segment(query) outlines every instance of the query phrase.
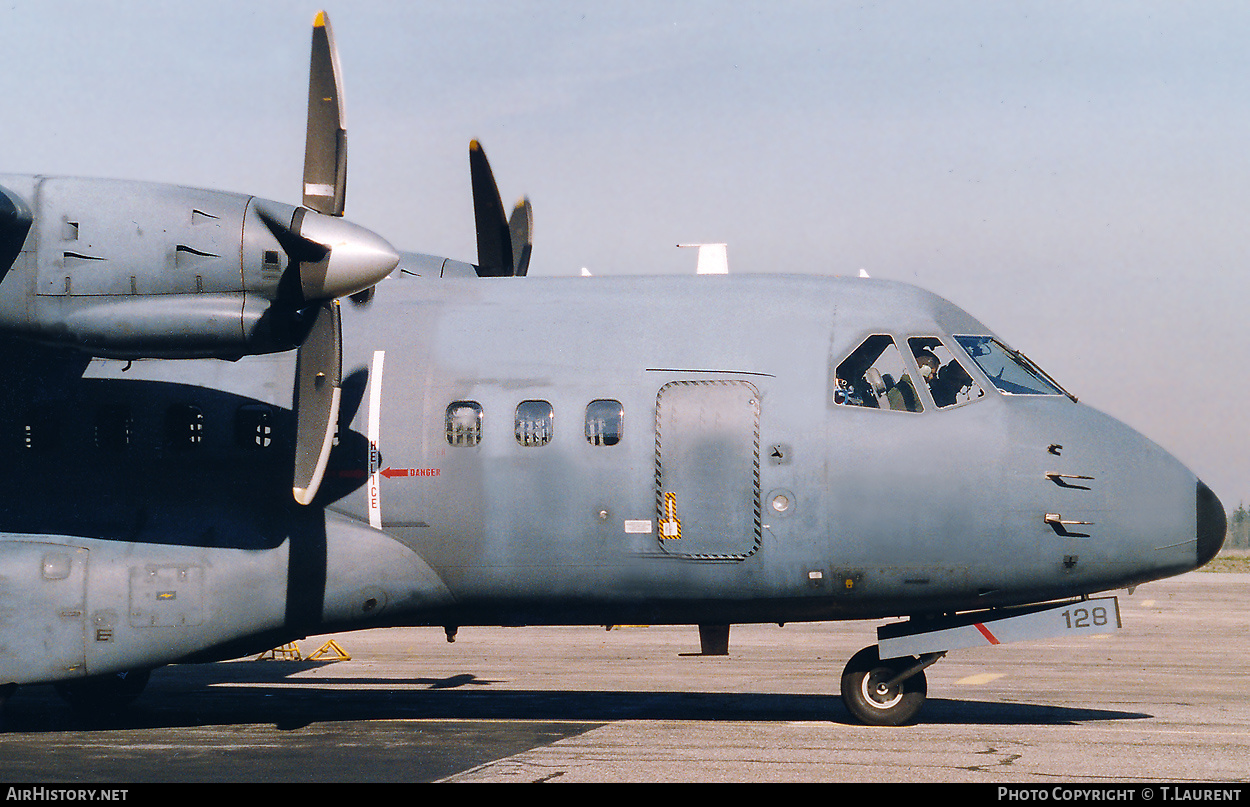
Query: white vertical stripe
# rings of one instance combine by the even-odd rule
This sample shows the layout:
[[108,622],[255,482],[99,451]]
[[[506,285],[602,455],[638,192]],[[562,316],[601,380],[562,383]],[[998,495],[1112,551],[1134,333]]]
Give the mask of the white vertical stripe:
[[367,434],[369,442],[369,478],[367,487],[369,522],[374,529],[381,529],[382,523],[380,499],[380,453],[379,449],[380,429],[381,388],[385,351],[378,350],[373,353],[372,369],[369,376],[370,394]]

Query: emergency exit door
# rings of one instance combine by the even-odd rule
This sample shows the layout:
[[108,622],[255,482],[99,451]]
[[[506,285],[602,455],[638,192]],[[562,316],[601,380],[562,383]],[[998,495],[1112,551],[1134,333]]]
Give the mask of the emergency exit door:
[[760,538],[759,439],[759,392],[746,381],[717,380],[713,381],[679,381],[666,384],[658,393],[656,415],[656,488],[657,534],[661,549],[670,554],[694,560],[733,560],[747,557],[758,549]]

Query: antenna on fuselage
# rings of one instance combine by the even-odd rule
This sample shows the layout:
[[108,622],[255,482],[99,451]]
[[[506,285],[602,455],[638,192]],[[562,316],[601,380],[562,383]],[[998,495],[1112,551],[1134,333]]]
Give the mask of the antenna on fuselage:
[[728,274],[727,253],[727,245],[723,243],[707,243],[705,244],[677,244],[677,248],[689,248],[694,247],[698,248],[697,274]]

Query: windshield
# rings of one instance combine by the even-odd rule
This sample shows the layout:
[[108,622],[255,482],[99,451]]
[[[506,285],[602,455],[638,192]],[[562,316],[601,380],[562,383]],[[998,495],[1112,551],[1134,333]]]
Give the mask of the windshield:
[[1023,355],[1008,348],[990,336],[954,336],[956,340],[996,387],[1005,394],[1022,395],[1068,395],[1041,370]]

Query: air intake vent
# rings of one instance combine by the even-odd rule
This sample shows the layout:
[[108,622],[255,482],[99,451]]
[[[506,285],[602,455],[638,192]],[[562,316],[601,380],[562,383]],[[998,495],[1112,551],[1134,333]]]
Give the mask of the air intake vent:
[[177,268],[182,269],[193,267],[202,264],[205,260],[220,257],[216,254],[196,249],[192,247],[180,244],[176,247],[175,254],[175,264]]

